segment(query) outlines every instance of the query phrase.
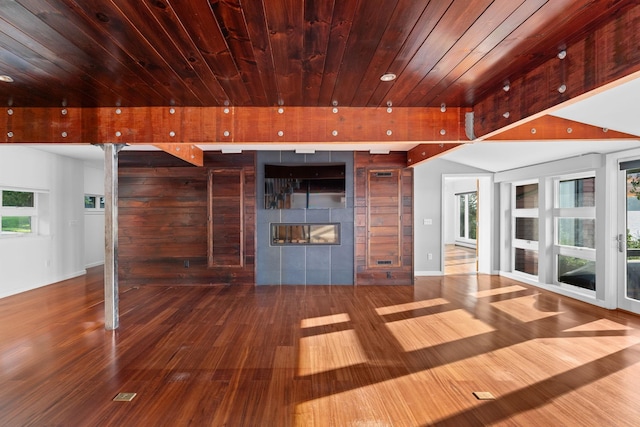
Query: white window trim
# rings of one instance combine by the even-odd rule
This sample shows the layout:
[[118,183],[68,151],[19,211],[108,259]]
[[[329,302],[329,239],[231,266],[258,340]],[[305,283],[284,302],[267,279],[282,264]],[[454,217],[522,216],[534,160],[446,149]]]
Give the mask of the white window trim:
[[540,235],[536,241],[530,240],[516,239],[516,218],[539,218],[540,205],[541,201],[538,197],[538,208],[516,208],[516,187],[521,186],[535,184],[538,186],[538,196],[539,198],[541,182],[537,179],[531,179],[533,180],[517,181],[511,183],[511,268],[512,274],[519,276],[525,277],[529,279],[538,280],[539,275],[532,275],[516,269],[516,257],[515,253],[516,249],[521,249],[530,250],[538,252],[538,263],[540,263],[539,248]]
[[[465,231],[468,236],[469,232],[469,206],[468,195],[475,194],[477,199],[478,191],[467,191],[465,192],[455,193],[455,219],[454,223],[455,231],[455,239],[456,243],[460,243],[474,247],[476,246],[477,242],[477,238],[475,239],[463,236],[460,236],[460,196],[465,196]],[[477,227],[476,229],[476,236],[477,234]]]
[[[27,233],[20,233],[4,232],[0,230],[0,238],[13,238],[33,236],[38,236],[38,191],[30,189],[4,187],[0,187],[0,222],[4,216],[14,216],[31,217],[31,232]],[[34,194],[34,207],[24,207],[2,206],[2,192],[4,191],[26,192]]]
[[[85,192],[84,197],[95,197],[96,201],[96,207],[92,208],[88,208],[85,206],[84,208],[86,213],[95,212],[102,212],[104,211],[104,207],[100,207],[100,199],[105,197],[103,195],[86,193]],[[83,203],[84,205],[84,201],[83,199]]]

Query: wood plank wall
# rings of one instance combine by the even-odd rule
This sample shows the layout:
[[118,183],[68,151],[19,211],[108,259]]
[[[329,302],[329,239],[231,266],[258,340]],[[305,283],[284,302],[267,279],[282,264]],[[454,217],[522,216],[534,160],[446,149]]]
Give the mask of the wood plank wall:
[[[388,284],[392,285],[413,284],[413,169],[405,167],[407,160],[407,152],[393,152],[387,155],[374,155],[364,152],[355,152],[355,193],[356,285]],[[391,172],[389,181],[375,178],[377,170],[384,173]],[[399,236],[391,235],[384,230],[400,230]]]
[[[194,167],[166,153],[122,151],[119,156],[119,280],[123,285],[146,284],[176,285],[211,284],[255,284],[256,182],[255,153],[229,154],[205,153],[204,167]],[[356,285],[386,284],[413,284],[413,170],[406,167],[406,152],[400,152],[383,155],[372,155],[359,151],[355,155],[355,183]],[[243,180],[243,260],[236,265],[217,266],[209,259],[210,253],[208,233],[208,183],[211,171],[216,170],[242,170]],[[396,171],[400,174],[398,183],[400,219],[397,210],[391,213],[395,218],[379,218],[386,208],[379,209],[371,195],[376,192],[375,183],[369,181],[370,171]],[[401,235],[386,248],[381,247],[381,242],[369,242],[373,220],[400,224]],[[392,265],[379,265],[376,260],[381,252],[395,260]],[[371,243],[377,247],[375,252],[370,252]]]
[[[255,225],[256,221],[255,152],[236,154],[205,153],[204,167],[195,167],[164,152],[140,152],[122,151],[119,155],[119,282],[125,285],[144,284],[182,285],[205,284],[255,284]],[[243,210],[241,217],[243,224],[239,224],[243,238],[243,248],[238,248],[243,259],[233,267],[209,265],[210,243],[208,228],[208,183],[211,170],[220,169],[242,171],[244,179],[238,190]]]

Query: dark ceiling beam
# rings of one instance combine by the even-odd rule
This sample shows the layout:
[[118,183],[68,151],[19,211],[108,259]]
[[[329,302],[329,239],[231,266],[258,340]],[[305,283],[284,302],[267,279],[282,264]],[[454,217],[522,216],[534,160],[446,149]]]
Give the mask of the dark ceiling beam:
[[76,143],[161,144],[263,143],[270,144],[293,143],[331,143],[340,144],[356,142],[384,143],[399,142],[435,142],[468,141],[465,132],[465,114],[469,109],[428,107],[422,108],[308,107],[145,107],[115,108],[10,108],[5,110],[5,120],[0,119],[0,143]]
[[474,105],[474,132],[476,137],[481,139],[490,138],[501,132],[546,114],[556,107],[596,90],[601,87],[640,71],[640,31],[637,26],[640,19],[640,5],[628,5],[616,12],[602,25],[578,41],[565,47],[560,40],[558,44],[558,56],[551,57],[544,63],[512,81],[505,81],[505,86],[497,87],[492,94]]

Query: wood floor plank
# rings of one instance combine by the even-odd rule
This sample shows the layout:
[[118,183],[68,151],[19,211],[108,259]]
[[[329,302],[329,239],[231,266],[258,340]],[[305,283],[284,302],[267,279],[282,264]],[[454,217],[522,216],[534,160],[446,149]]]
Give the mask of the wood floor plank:
[[[640,417],[637,392],[640,381],[640,317],[631,314],[597,308],[498,276],[462,274],[416,279],[415,286],[271,286],[126,286],[120,293],[121,322],[118,331],[105,331],[102,270],[94,267],[84,276],[0,300],[0,426],[39,426],[188,425],[199,426],[345,426],[352,425],[405,426],[530,425],[633,426]],[[137,392],[132,402],[112,402],[118,392]],[[478,391],[491,392],[496,399],[481,401],[472,394]]]

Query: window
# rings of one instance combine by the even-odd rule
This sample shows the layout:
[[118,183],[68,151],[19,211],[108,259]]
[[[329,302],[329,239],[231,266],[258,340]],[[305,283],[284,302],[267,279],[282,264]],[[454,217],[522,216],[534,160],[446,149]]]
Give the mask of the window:
[[96,197],[94,196],[86,196],[85,194],[84,200],[84,204],[86,209],[92,209],[96,208]]
[[84,198],[84,205],[85,209],[104,209],[104,198],[103,196],[93,195],[85,195]]
[[477,238],[477,207],[478,205],[477,192],[466,193],[456,194],[458,211],[457,220],[458,220],[457,235],[458,239],[475,241]]
[[513,204],[516,208],[512,210],[513,220],[512,238],[513,256],[513,263],[512,267],[514,271],[533,276],[538,276],[538,243],[539,239],[538,198],[538,182],[533,183],[513,184]]
[[37,223],[36,219],[37,215],[36,192],[28,191],[0,190],[1,197],[0,212],[1,225],[0,234],[5,235],[23,235],[36,233]]
[[554,252],[556,272],[555,277],[557,284],[576,286],[583,289],[594,290],[596,285],[595,264],[596,255],[595,244],[595,176],[589,176],[565,177],[557,179],[555,184],[554,229]]

